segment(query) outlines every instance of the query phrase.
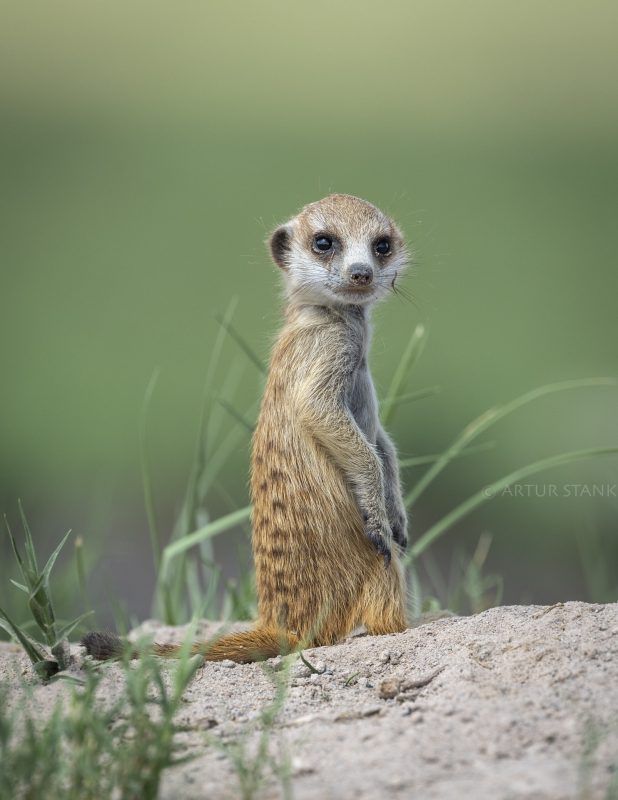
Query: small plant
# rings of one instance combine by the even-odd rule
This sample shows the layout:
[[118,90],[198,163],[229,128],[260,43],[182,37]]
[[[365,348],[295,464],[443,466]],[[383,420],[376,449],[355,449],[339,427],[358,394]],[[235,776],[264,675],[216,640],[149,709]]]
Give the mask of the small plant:
[[53,796],[74,800],[100,800],[104,798],[121,798],[125,800],[152,800],[156,798],[163,769],[189,759],[176,756],[174,716],[180,705],[184,691],[204,659],[199,656],[181,659],[175,670],[171,688],[167,686],[162,667],[154,658],[145,655],[134,668],[126,662],[122,665],[124,676],[122,692],[112,704],[101,699],[105,670],[88,668],[83,687],[75,688],[64,704],[59,701],[48,719],[42,723],[34,711],[18,716],[12,713],[7,690],[0,696],[0,800],[18,797],[40,800]]
[[[70,661],[68,637],[87,614],[63,625],[57,622],[50,590],[50,576],[57,558],[68,537],[68,532],[51,555],[43,569],[39,568],[30,528],[20,503],[20,511],[25,543],[23,556],[7,523],[7,529],[24,583],[11,582],[28,596],[28,604],[34,622],[42,634],[43,644],[36,642],[0,608],[0,623],[22,646],[32,662],[35,672],[44,683],[63,676],[80,685],[72,691],[66,704],[59,702],[48,719],[42,722],[36,712],[27,710],[17,715],[12,708],[7,688],[0,692],[0,800],[17,797],[39,800],[55,795],[72,800],[97,800],[104,797],[132,800],[156,798],[162,769],[185,759],[175,759],[174,718],[186,688],[203,661],[201,656],[189,657],[191,630],[175,669],[170,689],[167,684],[162,665],[143,648],[137,666],[129,667],[128,653],[121,665],[124,675],[121,693],[113,703],[103,702],[98,697],[108,665],[99,667],[85,666],[85,677],[63,674]],[[22,686],[23,693],[32,695],[32,687]]]
[[411,618],[418,617],[422,614],[437,612],[440,608],[446,608],[458,614],[475,614],[502,603],[503,581],[502,576],[484,572],[493,537],[490,533],[484,532],[480,536],[472,556],[459,547],[455,547],[448,572],[447,578],[430,551],[425,552],[421,559],[428,582],[430,591],[421,592],[419,578],[414,565],[410,565],[411,607]]
[[[249,419],[256,413],[258,392],[248,411],[240,413],[228,399],[237,391],[245,365],[237,359],[232,360],[220,385],[215,391],[215,373],[220,362],[226,337],[232,339],[262,380],[266,369],[251,347],[238,333],[231,321],[238,300],[234,297],[224,315],[217,318],[220,329],[212,349],[204,385],[203,398],[194,454],[183,502],[167,545],[163,546],[158,526],[147,451],[147,418],[158,374],[154,374],[146,390],[139,426],[140,451],[145,504],[157,581],[153,605],[154,615],[175,626],[207,611],[214,617],[241,618],[256,603],[249,584],[240,585],[223,613],[216,608],[215,588],[220,576],[220,569],[214,558],[211,539],[220,533],[248,522],[250,508],[242,508],[212,521],[208,505],[209,494],[214,488],[221,469],[243,439],[252,431],[253,422]],[[225,414],[232,418],[235,424],[221,436]],[[230,499],[222,492],[228,504]],[[188,553],[195,548],[196,554]]]
[[589,521],[587,520],[577,526],[576,533],[576,540],[580,555],[580,559],[583,576],[590,600],[595,603],[608,603],[615,602],[618,598],[618,575],[616,559],[608,557],[608,551],[611,552],[612,542],[604,540],[600,531]]
[[51,658],[46,654],[40,645],[27,636],[22,627],[16,624],[2,608],[0,608],[0,626],[19,641],[31,661],[35,672],[44,682],[49,680],[68,667],[69,657],[68,635],[90,614],[90,611],[63,625],[58,624],[52,601],[50,587],[50,575],[59,554],[68,538],[70,531],[66,534],[53,552],[42,570],[39,569],[31,532],[21,502],[19,502],[19,510],[24,533],[24,548],[25,554],[23,558],[5,516],[6,526],[14,554],[22,576],[23,583],[11,580],[14,586],[28,595],[28,606],[34,622],[40,631],[45,645],[50,650]]

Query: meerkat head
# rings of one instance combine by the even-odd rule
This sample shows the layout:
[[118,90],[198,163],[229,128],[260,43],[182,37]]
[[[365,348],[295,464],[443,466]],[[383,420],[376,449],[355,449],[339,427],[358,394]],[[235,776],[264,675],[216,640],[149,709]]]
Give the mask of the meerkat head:
[[395,286],[395,282],[408,261],[408,254],[401,233],[393,221],[369,202],[349,195],[334,194],[306,206],[297,215],[274,231],[269,240],[270,251],[274,261],[282,269],[289,301],[300,304],[307,303],[332,306],[349,305],[368,305],[385,297]]

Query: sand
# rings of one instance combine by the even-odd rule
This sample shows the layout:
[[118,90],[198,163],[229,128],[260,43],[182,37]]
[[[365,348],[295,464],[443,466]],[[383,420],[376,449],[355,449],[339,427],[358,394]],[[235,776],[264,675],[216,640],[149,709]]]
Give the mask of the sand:
[[[159,795],[166,800],[241,797],[238,776],[228,752],[216,743],[240,743],[248,759],[254,755],[262,732],[261,715],[274,698],[274,676],[287,683],[286,697],[268,738],[269,759],[262,762],[264,783],[257,797],[284,797],[282,775],[288,774],[292,796],[301,800],[404,798],[492,800],[618,798],[618,604],[598,605],[571,602],[549,607],[521,606],[494,608],[476,616],[446,618],[390,636],[354,636],[335,646],[306,650],[305,657],[321,674],[315,674],[297,660],[287,667],[281,658],[260,664],[209,663],[199,670],[178,716],[180,748],[196,758],[165,771]],[[25,669],[26,661],[8,645],[0,649],[0,680],[16,685],[16,662]],[[51,707],[57,698],[72,690],[65,682],[33,688],[38,708]],[[154,630],[160,642],[181,639],[183,631],[147,622],[141,630]],[[123,673],[114,664],[105,680],[111,693],[118,691]],[[214,623],[202,623],[199,630],[206,635],[217,629]],[[77,671],[84,651],[75,647]]]

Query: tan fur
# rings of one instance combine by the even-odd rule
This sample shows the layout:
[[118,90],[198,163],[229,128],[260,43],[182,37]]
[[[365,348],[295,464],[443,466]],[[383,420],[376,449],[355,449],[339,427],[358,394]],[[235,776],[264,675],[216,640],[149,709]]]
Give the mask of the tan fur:
[[[269,628],[263,627],[243,632],[231,633],[209,642],[195,642],[191,648],[191,655],[201,654],[208,661],[232,660],[239,663],[247,663],[267,659],[282,653],[290,652],[296,649],[299,643],[297,638],[287,633],[278,627]],[[180,655],[181,647],[177,645],[159,644],[153,644],[153,654],[163,657],[174,658]]]
[[[192,650],[210,660],[230,659],[241,662],[265,658],[299,647],[332,644],[348,634],[356,626],[363,623],[371,635],[398,632],[406,627],[403,572],[391,530],[399,530],[399,544],[405,546],[405,520],[394,447],[379,424],[374,389],[366,364],[370,328],[363,307],[387,294],[407,258],[401,234],[392,221],[370,203],[347,195],[334,195],[307,206],[270,239],[274,259],[284,271],[288,298],[285,321],[273,349],[268,376],[252,446],[251,481],[253,543],[258,601],[258,619],[253,630],[225,635],[211,643],[196,643]],[[349,262],[360,259],[373,264],[375,293],[359,295],[358,305],[337,294],[345,283]],[[312,250],[312,237],[324,230],[336,238],[338,252],[324,258]],[[382,234],[392,240],[393,253],[381,261],[370,248]],[[167,657],[178,655],[179,647],[155,645],[154,653]],[[383,556],[369,536],[374,533],[390,552]],[[353,391],[358,395],[356,417],[349,407]]]
[[335,320],[317,313],[313,317],[292,308],[276,344],[254,440],[252,464],[253,540],[260,618],[258,624],[280,625],[312,644],[332,644],[363,622],[371,633],[385,633],[405,629],[402,574],[396,558],[388,570],[366,537],[358,506],[338,466],[324,449],[324,436],[350,461],[364,457],[352,441],[344,441],[339,420],[322,414],[319,438],[312,427],[310,402],[316,386],[325,395],[337,389],[327,384],[320,387],[324,363],[337,361],[340,338],[345,335]]

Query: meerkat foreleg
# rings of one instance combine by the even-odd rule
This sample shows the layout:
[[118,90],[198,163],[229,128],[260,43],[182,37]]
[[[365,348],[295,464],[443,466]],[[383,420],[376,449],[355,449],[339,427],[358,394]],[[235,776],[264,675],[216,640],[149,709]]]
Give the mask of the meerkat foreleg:
[[384,480],[381,461],[376,450],[368,441],[348,411],[344,408],[323,399],[319,402],[304,403],[301,409],[301,420],[308,433],[317,439],[327,451],[344,474],[356,497],[367,535],[379,554],[383,556],[387,566],[390,562],[392,535],[386,508],[385,497]]
[[404,551],[407,546],[408,541],[407,532],[407,513],[402,496],[398,460],[396,450],[392,441],[381,426],[378,430],[376,446],[382,465],[384,484],[386,513],[389,521],[394,540]]

